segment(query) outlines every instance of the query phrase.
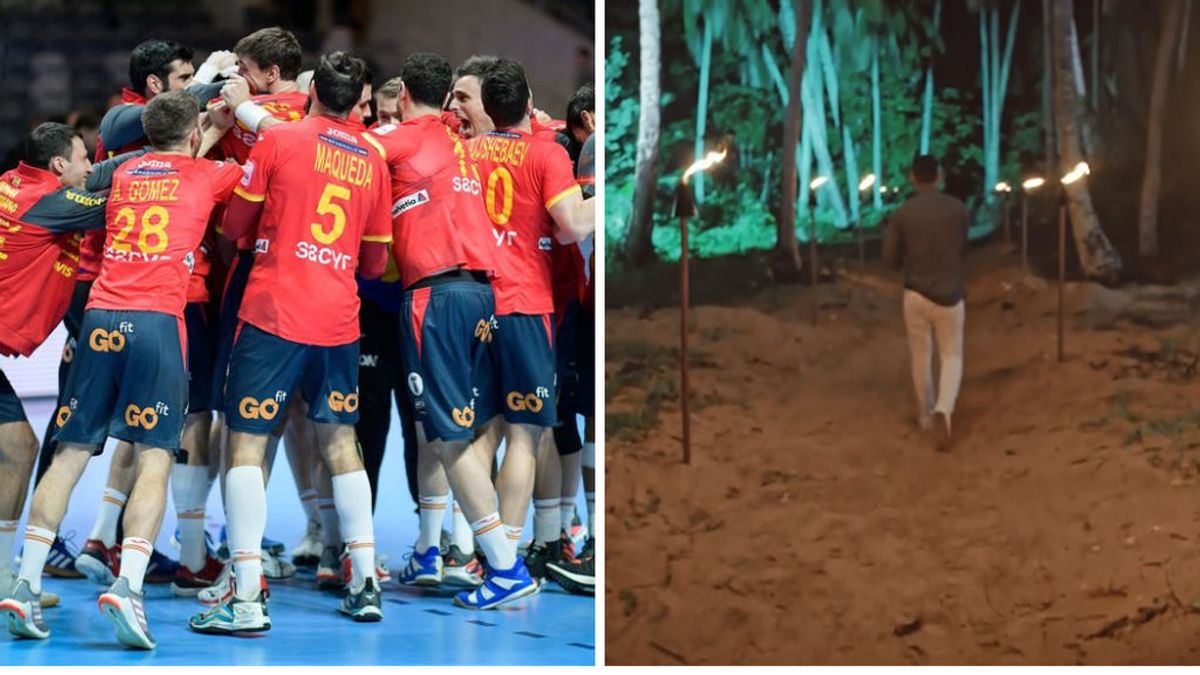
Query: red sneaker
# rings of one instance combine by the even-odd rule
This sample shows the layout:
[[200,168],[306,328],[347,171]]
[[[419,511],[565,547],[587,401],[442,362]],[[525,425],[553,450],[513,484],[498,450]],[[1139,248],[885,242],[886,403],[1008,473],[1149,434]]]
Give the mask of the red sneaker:
[[120,554],[121,548],[119,544],[109,547],[104,544],[102,540],[88,539],[85,544],[80,554],[76,559],[75,568],[95,583],[106,586],[111,586],[119,575],[120,565]]
[[174,576],[172,590],[176,596],[187,597],[196,597],[202,589],[216,584],[222,572],[224,565],[219,559],[206,555],[205,564],[199,572],[193,572],[185,565],[180,565]]

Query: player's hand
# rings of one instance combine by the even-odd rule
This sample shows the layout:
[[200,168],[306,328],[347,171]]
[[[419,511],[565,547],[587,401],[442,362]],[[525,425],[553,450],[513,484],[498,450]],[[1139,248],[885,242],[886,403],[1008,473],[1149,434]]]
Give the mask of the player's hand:
[[220,74],[227,74],[232,71],[236,73],[237,57],[233,52],[222,50],[212,52],[196,72],[194,79],[199,82],[210,83]]
[[540,109],[534,108],[532,112],[535,119],[544,126],[550,126],[554,119],[548,114]]
[[230,110],[236,109],[239,104],[250,100],[250,90],[248,81],[240,76],[234,75],[227,80],[221,91],[221,96]]
[[208,120],[213,127],[222,131],[226,130],[233,126],[235,120],[232,109],[223,103],[214,106],[207,111]]

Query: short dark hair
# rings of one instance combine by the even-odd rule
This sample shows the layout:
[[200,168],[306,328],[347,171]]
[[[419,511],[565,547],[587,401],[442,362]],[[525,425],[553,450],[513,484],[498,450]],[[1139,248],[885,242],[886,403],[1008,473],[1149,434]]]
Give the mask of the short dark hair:
[[481,81],[488,70],[492,67],[499,61],[498,57],[491,55],[473,55],[464,61],[456,70],[452,76],[455,81],[465,76],[473,76]]
[[134,48],[131,54],[129,72],[131,88],[144,96],[146,92],[146,80],[148,76],[155,75],[163,82],[164,90],[172,69],[170,64],[177,60],[191,63],[193,56],[191,48],[173,41],[156,39],[151,39],[143,42]]
[[179,145],[197,125],[200,112],[199,104],[195,97],[185,91],[174,91],[161,94],[155,97],[145,106],[141,116],[144,131],[152,146],[156,149],[170,148]]
[[268,27],[256,31],[240,39],[234,47],[234,54],[248,56],[260,67],[265,69],[275,64],[279,69],[281,78],[285,80],[295,80],[301,70],[302,62],[302,53],[300,44],[294,34],[279,27]]
[[32,131],[25,142],[24,161],[31,166],[42,169],[48,169],[50,161],[53,157],[62,157],[69,160],[72,152],[73,140],[76,136],[82,139],[81,133],[68,125],[56,122],[46,122],[41,124]]
[[499,59],[485,74],[481,83],[481,97],[484,109],[497,128],[511,127],[519,123],[526,115],[530,94],[530,89],[526,79],[524,68],[519,62],[508,59]]
[[451,66],[443,57],[432,53],[416,53],[406,58],[401,71],[401,78],[405,87],[414,101],[419,104],[436,107],[440,106],[451,87],[452,77]]
[[924,154],[915,156],[910,169],[913,176],[918,183],[927,185],[937,181],[939,173],[939,168],[937,159],[933,155]]
[[594,114],[595,110],[594,101],[594,88],[591,82],[582,85],[574,92],[568,102],[566,117],[568,129],[584,129],[584,124],[582,114],[585,110]]
[[324,107],[337,114],[345,114],[357,105],[361,97],[367,76],[367,66],[363,60],[345,51],[339,51],[322,55],[314,74],[313,80],[318,98]]

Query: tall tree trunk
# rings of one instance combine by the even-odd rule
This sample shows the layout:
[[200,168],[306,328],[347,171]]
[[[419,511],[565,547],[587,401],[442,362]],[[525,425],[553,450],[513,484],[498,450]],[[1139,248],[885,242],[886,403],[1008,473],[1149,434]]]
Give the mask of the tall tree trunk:
[[1053,16],[1051,8],[1052,0],[1042,0],[1042,10],[1043,24],[1042,28],[1043,46],[1043,74],[1042,81],[1043,115],[1042,121],[1045,159],[1043,171],[1049,174],[1056,165],[1055,156],[1055,126],[1053,110],[1053,98],[1052,94],[1054,70],[1052,58],[1053,46],[1052,37],[1054,33],[1053,28]]
[[857,227],[861,221],[861,195],[858,187],[859,175],[855,145],[848,118],[842,126],[848,201],[850,209],[850,221]]
[[1101,90],[1099,70],[1099,48],[1101,35],[1100,12],[1100,0],[1093,0],[1092,15],[1093,20],[1092,29],[1091,59],[1092,109],[1094,114],[1098,117],[1100,110],[1100,96]]
[[[1074,58],[1070,41],[1073,21],[1072,0],[1054,0],[1055,71],[1055,95],[1059,165],[1057,175],[1048,178],[1056,181],[1084,158],[1079,138],[1080,131],[1078,94],[1073,81]],[[1073,237],[1082,269],[1087,277],[1113,283],[1117,282],[1121,268],[1121,258],[1101,228],[1091,200],[1087,179],[1085,178],[1063,187],[1071,220]]]
[[640,107],[635,176],[634,204],[628,245],[628,259],[635,265],[645,264],[653,257],[652,237],[654,197],[656,193],[657,161],[660,127],[660,75],[661,65],[660,20],[657,0],[639,0],[640,82]]
[[1162,29],[1158,44],[1147,129],[1146,157],[1139,212],[1139,254],[1143,259],[1156,255],[1158,251],[1157,228],[1157,218],[1162,166],[1163,119],[1166,106],[1167,91],[1170,74],[1171,59],[1179,29],[1183,5],[1180,1],[1164,2]]
[[1177,72],[1182,72],[1184,66],[1184,62],[1187,50],[1188,36],[1190,25],[1190,20],[1192,0],[1187,0],[1183,12],[1183,19],[1178,42],[1177,59]]
[[792,271],[798,272],[802,267],[802,260],[799,253],[796,239],[797,167],[800,152],[799,137],[803,125],[801,104],[803,96],[801,88],[806,67],[806,54],[810,3],[806,0],[797,0],[798,6],[794,11],[796,26],[794,42],[792,46],[790,68],[788,80],[788,95],[781,156],[782,191],[781,216],[777,225],[777,252],[782,262]]
[[873,206],[877,211],[883,208],[881,188],[884,180],[882,154],[881,96],[879,74],[879,40],[876,36],[872,41],[871,76],[872,98],[872,128],[873,132],[872,163],[875,180],[872,186]]
[[[932,125],[932,114],[934,95],[933,66],[931,61],[926,70],[921,132],[920,141],[920,154],[929,154]],[[933,27],[940,32],[941,0],[935,0],[933,19]]]
[[1074,15],[1069,17],[1069,27],[1068,43],[1070,58],[1070,75],[1075,87],[1075,104],[1079,110],[1075,112],[1080,130],[1082,145],[1082,150],[1085,156],[1095,161],[1100,151],[1100,141],[1096,132],[1092,114],[1088,106],[1087,86],[1084,77],[1084,70]]
[[[704,30],[697,110],[696,136],[694,143],[694,160],[703,159],[705,148],[705,138],[707,114],[713,32],[712,24],[708,18],[704,18]],[[699,204],[704,202],[704,172],[697,172],[692,180],[696,202]]]
[[979,17],[980,25],[980,41],[981,57],[980,74],[983,138],[983,195],[985,204],[990,204],[994,201],[993,187],[995,183],[995,171],[991,161],[993,140],[992,135],[993,131],[992,116],[994,109],[992,102],[994,92],[991,69],[992,63],[989,32],[990,24],[987,8],[981,8]]
[[[800,136],[800,152],[797,162],[799,172],[798,191],[796,202],[798,216],[803,219],[809,215],[809,206],[808,186],[812,177],[813,151],[812,133],[809,127],[811,117],[805,109],[802,114]],[[806,69],[801,84],[802,105],[807,105],[808,98],[803,94],[808,90],[812,67],[812,59],[807,59]],[[801,230],[805,229],[803,223],[796,223]]]

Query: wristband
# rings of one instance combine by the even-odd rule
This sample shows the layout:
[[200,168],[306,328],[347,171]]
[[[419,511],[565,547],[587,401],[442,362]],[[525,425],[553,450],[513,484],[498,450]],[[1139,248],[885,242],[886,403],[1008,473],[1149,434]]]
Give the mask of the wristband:
[[270,113],[251,101],[245,101],[238,105],[235,110],[235,115],[236,119],[244,124],[251,131],[257,133],[259,124],[266,118],[271,116]]
[[196,71],[193,77],[194,81],[205,84],[210,84],[219,73],[218,69],[214,66],[207,62],[205,62]]

